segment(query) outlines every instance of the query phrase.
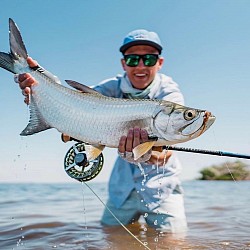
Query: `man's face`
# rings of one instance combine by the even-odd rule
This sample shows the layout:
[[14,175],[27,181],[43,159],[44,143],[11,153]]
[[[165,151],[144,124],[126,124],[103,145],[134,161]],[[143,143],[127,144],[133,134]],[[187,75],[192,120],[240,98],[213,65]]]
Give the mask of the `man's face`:
[[[140,59],[139,64],[135,67],[131,67],[126,65],[124,59],[121,60],[123,68],[126,72],[128,77],[134,88],[139,89],[145,89],[154,79],[157,72],[161,69],[164,60],[161,56],[157,61],[157,63],[153,66],[145,66],[142,60],[143,59]],[[146,45],[137,45],[131,47],[126,50],[124,54],[127,55],[134,54],[138,55],[153,54],[159,54],[158,50],[153,47]]]

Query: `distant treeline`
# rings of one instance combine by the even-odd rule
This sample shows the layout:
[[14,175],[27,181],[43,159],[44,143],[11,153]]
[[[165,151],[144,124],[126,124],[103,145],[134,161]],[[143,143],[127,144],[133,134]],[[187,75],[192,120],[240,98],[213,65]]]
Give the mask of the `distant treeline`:
[[226,162],[222,164],[218,165],[214,165],[205,168],[200,171],[201,177],[199,180],[233,180],[233,178],[236,180],[250,180],[250,170],[249,165],[246,164],[238,160],[234,162]]

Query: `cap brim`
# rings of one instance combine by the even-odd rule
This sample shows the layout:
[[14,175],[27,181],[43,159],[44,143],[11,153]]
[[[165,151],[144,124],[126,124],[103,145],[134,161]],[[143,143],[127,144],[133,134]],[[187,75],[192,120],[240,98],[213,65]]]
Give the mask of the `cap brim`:
[[125,53],[125,51],[129,48],[133,46],[140,45],[147,45],[151,46],[155,48],[159,51],[160,54],[162,50],[162,48],[159,44],[146,40],[136,40],[138,41],[133,41],[123,45],[120,47],[120,51],[121,53]]

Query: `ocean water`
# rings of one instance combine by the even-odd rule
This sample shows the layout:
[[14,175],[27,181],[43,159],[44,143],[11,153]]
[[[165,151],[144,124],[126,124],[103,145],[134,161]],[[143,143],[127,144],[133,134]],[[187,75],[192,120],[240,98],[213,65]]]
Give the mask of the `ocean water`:
[[19,250],[26,249],[34,250],[59,249],[69,249],[73,250],[84,249],[109,249],[128,250],[141,249],[209,249],[250,249],[250,181],[241,182],[205,181],[189,181],[183,183],[185,194],[185,200],[189,229],[186,235],[175,235],[158,232],[146,226],[142,221],[129,226],[128,229],[145,245],[141,244],[135,239],[122,227],[105,227],[100,224],[100,220],[104,207],[102,203],[107,200],[107,184],[93,183],[87,183],[101,199],[101,202],[86,185],[81,183],[55,184],[0,184],[0,250],[15,249]]

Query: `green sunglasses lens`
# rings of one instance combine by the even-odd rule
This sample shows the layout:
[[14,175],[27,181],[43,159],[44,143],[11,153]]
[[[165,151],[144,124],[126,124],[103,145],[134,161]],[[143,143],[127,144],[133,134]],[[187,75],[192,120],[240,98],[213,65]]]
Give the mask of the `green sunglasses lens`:
[[138,55],[134,55],[130,54],[132,55],[124,55],[125,62],[127,66],[134,67],[138,66],[140,59],[142,58],[144,65],[150,67],[155,65],[159,57],[157,54],[152,54]]
[[158,59],[158,55],[153,55],[147,54],[149,55],[145,55],[143,58],[143,61],[145,66],[154,66],[156,63]]
[[127,66],[134,67],[138,65],[139,63],[140,57],[136,55],[126,55],[125,57],[124,55],[125,62]]

